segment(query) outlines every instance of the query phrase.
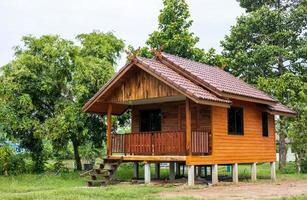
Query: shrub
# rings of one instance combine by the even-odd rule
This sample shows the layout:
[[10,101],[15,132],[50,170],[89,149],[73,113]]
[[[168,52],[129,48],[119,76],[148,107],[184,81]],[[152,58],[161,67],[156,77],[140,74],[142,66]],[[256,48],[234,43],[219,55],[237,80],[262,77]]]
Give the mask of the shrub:
[[0,174],[3,175],[14,175],[24,173],[26,170],[26,165],[24,159],[24,155],[22,154],[16,154],[16,153],[12,148],[7,145],[0,147]]
[[301,161],[301,172],[303,173],[307,173],[307,156],[305,159]]

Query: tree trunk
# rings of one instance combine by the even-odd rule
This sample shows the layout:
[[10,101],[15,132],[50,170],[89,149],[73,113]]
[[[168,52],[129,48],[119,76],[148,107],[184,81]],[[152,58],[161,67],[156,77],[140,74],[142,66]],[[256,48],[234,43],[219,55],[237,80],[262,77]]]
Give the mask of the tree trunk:
[[284,169],[286,166],[286,158],[287,154],[286,141],[287,136],[286,131],[285,122],[282,116],[280,119],[280,125],[279,142],[279,170],[284,170]]
[[78,172],[79,171],[83,170],[82,169],[82,166],[80,157],[79,152],[79,148],[78,150],[79,145],[76,139],[72,139],[74,154],[76,164]]
[[299,153],[295,153],[296,162],[297,172],[300,173],[301,173],[301,161]]

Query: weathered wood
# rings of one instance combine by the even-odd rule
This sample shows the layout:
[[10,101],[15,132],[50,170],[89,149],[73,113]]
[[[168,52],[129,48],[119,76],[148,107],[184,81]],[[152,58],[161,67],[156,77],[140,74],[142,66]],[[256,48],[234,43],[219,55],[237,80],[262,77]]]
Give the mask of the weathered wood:
[[186,149],[187,155],[192,155],[191,140],[191,135],[192,137],[191,130],[192,132],[191,127],[191,114],[190,105],[190,101],[187,97],[186,102]]
[[112,120],[112,104],[108,104],[107,115],[107,154],[109,157],[112,153],[112,144],[111,140],[112,140],[111,136]]

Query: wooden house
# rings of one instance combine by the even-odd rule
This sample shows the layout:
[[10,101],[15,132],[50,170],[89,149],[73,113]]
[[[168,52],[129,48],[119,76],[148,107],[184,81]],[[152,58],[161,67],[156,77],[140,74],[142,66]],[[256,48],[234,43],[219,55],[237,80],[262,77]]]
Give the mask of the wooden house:
[[[100,90],[84,105],[84,112],[107,114],[107,159],[122,162],[134,162],[137,177],[137,162],[145,162],[145,182],[149,183],[151,179],[150,174],[150,163],[156,163],[156,176],[159,176],[159,163],[170,162],[170,179],[174,179],[174,163],[178,164],[176,174],[180,173],[180,164],[188,167],[188,185],[194,185],[195,166],[210,166],[212,173],[212,183],[216,183],[218,179],[218,165],[233,165],[233,181],[238,182],[238,164],[245,163],[250,163],[252,167],[252,179],[256,180],[256,162],[271,162],[271,177],[275,180],[275,161],[276,155],[274,115],[294,116],[295,112],[280,103],[270,96],[217,67],[207,65],[165,53],[157,51],[153,59],[132,56],[128,63]],[[131,133],[123,134],[118,134],[111,129],[112,115],[122,115],[127,109],[131,109]]]

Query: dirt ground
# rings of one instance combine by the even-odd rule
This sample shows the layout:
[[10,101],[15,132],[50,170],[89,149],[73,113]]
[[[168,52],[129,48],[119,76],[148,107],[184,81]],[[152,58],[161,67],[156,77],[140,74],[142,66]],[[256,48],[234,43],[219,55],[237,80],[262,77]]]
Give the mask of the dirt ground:
[[218,199],[229,200],[240,199],[238,200],[272,199],[286,197],[298,196],[302,196],[307,198],[307,180],[289,180],[275,183],[269,182],[243,183],[235,184],[224,184],[222,183],[215,186],[211,186],[206,188],[194,189],[188,189],[178,188],[178,191],[172,192],[164,192],[160,194],[163,198],[189,197],[193,197],[197,199]]

